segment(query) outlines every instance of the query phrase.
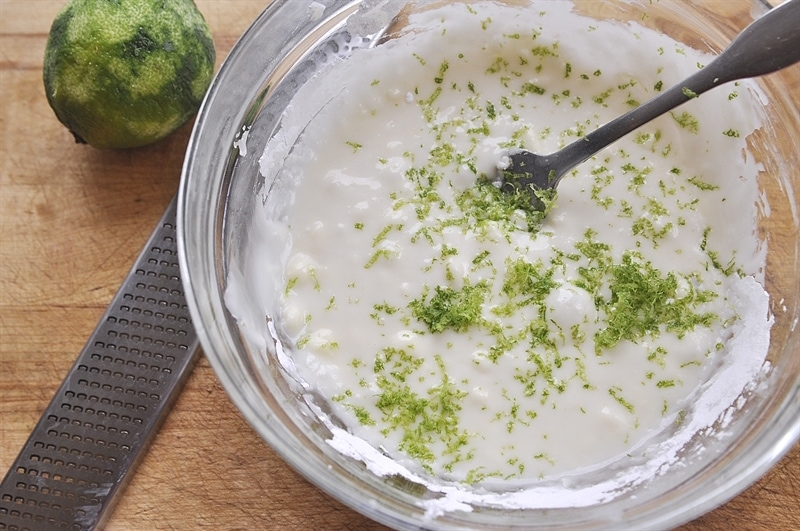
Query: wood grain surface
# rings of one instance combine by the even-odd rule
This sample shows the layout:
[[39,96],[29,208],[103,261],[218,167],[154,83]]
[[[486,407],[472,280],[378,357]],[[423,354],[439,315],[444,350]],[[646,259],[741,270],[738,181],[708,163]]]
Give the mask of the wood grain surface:
[[[100,151],[73,143],[70,134],[57,122],[46,101],[42,84],[42,57],[49,26],[65,0],[0,0],[0,474],[5,474],[122,281],[177,188],[190,124],[157,145],[128,151]],[[263,443],[232,405],[206,361],[202,359],[108,523],[107,530],[275,529],[376,530],[383,528],[336,502],[300,477]],[[687,530],[747,530],[800,529],[800,447],[796,446],[762,480],[725,505],[680,529]],[[220,63],[241,33],[267,4],[268,0],[196,0],[212,28]]]

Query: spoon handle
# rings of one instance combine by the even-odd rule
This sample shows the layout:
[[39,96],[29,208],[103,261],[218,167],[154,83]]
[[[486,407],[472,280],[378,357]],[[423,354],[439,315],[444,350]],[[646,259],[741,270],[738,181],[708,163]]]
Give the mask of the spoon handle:
[[718,56],[709,64],[682,82],[674,86],[652,99],[570,144],[558,152],[545,156],[547,167],[556,169],[551,179],[554,184],[573,167],[585,161],[601,149],[657,117],[715,87],[734,80],[764,75],[781,69],[800,61],[800,0],[789,0],[752,23]]

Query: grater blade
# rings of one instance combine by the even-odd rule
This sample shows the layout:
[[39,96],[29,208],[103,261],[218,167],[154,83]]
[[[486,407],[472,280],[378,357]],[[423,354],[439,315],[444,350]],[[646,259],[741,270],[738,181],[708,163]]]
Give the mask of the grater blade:
[[177,397],[199,356],[198,340],[192,325],[181,281],[177,250],[176,225],[177,198],[173,198],[142,252],[0,485],[0,530],[90,530],[102,527]]

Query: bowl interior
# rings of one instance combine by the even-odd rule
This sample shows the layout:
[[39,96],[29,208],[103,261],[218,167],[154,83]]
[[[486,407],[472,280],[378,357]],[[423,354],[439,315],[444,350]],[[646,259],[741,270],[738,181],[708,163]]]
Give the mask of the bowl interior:
[[[253,293],[260,291],[249,250],[252,238],[264,237],[251,225],[264,197],[292,193],[282,185],[279,164],[263,173],[259,162],[267,144],[282,134],[290,139],[302,131],[302,124],[284,122],[284,111],[298,92],[331,63],[347,59],[355,49],[380,45],[404,2],[390,1],[370,10],[358,1],[333,0],[325,3],[275,0],[240,39],[215,79],[197,121],[188,151],[180,193],[178,220],[181,265],[194,320],[206,354],[230,397],[257,432],[288,462],[313,483],[357,511],[396,528],[418,528],[422,523],[432,529],[493,529],[501,522],[511,528],[612,527],[622,519],[629,525],[675,526],[714,508],[751,484],[782,456],[800,436],[800,422],[796,413],[800,404],[800,284],[800,175],[800,119],[796,96],[800,90],[797,66],[758,80],[766,98],[766,126],[749,139],[750,149],[763,166],[759,184],[764,207],[758,229],[768,248],[765,279],[774,321],[766,369],[748,388],[746,408],[732,408],[724,438],[716,434],[696,436],[684,449],[682,465],[648,483],[646,488],[577,510],[568,507],[518,511],[488,506],[473,507],[471,512],[451,511],[427,521],[425,504],[444,495],[400,473],[373,474],[374,464],[342,455],[329,443],[337,426],[320,422],[318,414],[326,402],[296,379],[289,354],[260,330],[242,329],[229,309],[225,291],[232,276],[254,283]],[[600,19],[635,21],[700,50],[718,51],[765,7],[752,1],[698,3],[577,0],[575,9]],[[575,486],[590,486],[597,478],[590,476],[573,478]],[[270,330],[273,315],[264,315],[264,327]]]

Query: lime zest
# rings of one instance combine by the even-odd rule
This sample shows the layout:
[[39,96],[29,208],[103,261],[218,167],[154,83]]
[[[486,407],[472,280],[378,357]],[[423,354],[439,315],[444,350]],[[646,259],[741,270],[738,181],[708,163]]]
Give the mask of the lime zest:
[[460,291],[447,286],[436,286],[433,293],[428,297],[430,289],[425,289],[420,297],[411,301],[408,306],[413,316],[425,324],[431,333],[440,333],[449,329],[459,332],[466,331],[471,327],[480,323],[482,319],[482,309],[489,291],[489,284],[483,281],[474,285],[466,284]]

